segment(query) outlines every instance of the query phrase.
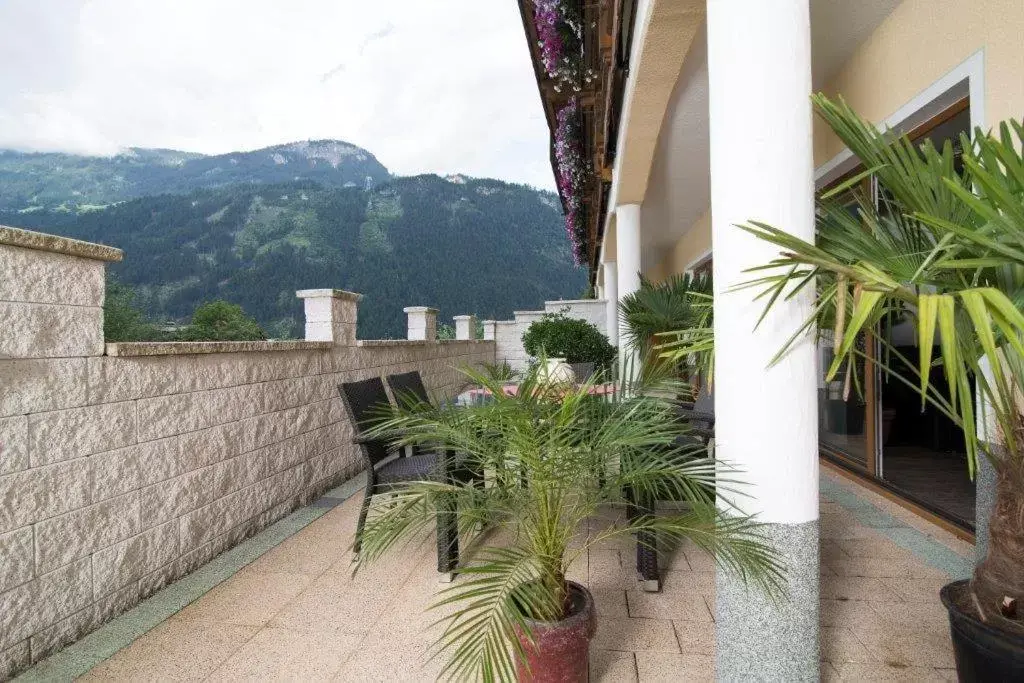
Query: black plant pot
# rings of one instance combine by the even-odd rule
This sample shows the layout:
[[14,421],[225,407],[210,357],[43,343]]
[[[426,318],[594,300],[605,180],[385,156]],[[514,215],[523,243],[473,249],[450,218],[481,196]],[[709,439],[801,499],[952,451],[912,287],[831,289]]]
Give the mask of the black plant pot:
[[959,681],[966,683],[995,683],[1024,681],[1024,639],[982,622],[964,611],[961,606],[968,602],[969,580],[961,580],[945,585],[940,592],[942,601],[949,613],[951,633]]

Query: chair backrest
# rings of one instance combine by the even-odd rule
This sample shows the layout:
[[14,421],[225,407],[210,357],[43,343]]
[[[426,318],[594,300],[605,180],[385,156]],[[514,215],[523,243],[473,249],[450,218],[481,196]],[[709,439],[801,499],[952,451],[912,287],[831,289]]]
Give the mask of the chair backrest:
[[[378,376],[367,380],[339,384],[339,389],[342,401],[357,433],[360,436],[380,418],[382,409],[390,405],[383,382]],[[383,441],[375,441],[364,442],[365,451],[372,464],[376,464],[388,456],[388,444]]]
[[582,383],[590,379],[594,373],[595,367],[595,363],[591,362],[585,363],[576,363],[570,364],[574,374],[576,382]]
[[387,376],[387,381],[395,398],[396,402],[399,406],[407,405],[409,401],[427,403],[431,401],[418,371],[411,372],[396,374]]

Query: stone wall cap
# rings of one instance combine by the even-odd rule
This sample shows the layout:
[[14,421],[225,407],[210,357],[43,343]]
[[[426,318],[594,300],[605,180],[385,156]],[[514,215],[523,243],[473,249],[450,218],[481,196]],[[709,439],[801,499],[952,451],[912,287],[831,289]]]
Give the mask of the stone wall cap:
[[506,320],[502,321],[492,321],[497,325],[516,325],[518,321],[512,320]]
[[204,342],[127,342],[106,344],[106,356],[131,357],[177,355],[190,355],[220,353],[255,352],[273,352],[324,349],[332,348],[335,344],[326,341],[281,340],[277,341],[226,341]]
[[361,347],[384,347],[407,346],[418,346],[433,345],[437,343],[436,340],[416,340],[394,339],[385,339],[381,340],[358,340],[357,345]]
[[328,297],[358,302],[363,298],[363,294],[337,289],[308,289],[296,291],[296,298],[311,298]]
[[453,316],[453,320],[469,320],[475,318],[475,316],[471,315],[455,315],[457,316]]
[[517,316],[524,315],[543,315],[549,312],[545,310],[519,310],[517,311],[513,311],[513,315]]
[[0,244],[13,246],[42,251],[52,252],[96,260],[117,262],[123,260],[123,251],[113,247],[68,238],[55,235],[0,225]]
[[408,313],[418,313],[429,312],[438,313],[439,309],[430,307],[422,306],[411,306],[403,308],[403,312]]
[[608,299],[570,299],[568,300],[553,300],[544,302],[547,305],[574,304],[606,304]]

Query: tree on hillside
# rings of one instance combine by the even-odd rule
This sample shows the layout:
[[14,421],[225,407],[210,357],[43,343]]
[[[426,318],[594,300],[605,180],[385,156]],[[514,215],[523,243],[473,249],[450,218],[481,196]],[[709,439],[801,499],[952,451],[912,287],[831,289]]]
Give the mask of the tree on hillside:
[[144,314],[135,304],[135,292],[131,286],[112,279],[107,283],[104,305],[104,337],[106,342],[155,341],[161,339],[162,335],[158,329],[146,320]]
[[245,314],[241,306],[220,300],[205,303],[198,307],[193,315],[191,324],[179,333],[179,339],[183,341],[246,341],[266,339],[266,335],[257,321]]

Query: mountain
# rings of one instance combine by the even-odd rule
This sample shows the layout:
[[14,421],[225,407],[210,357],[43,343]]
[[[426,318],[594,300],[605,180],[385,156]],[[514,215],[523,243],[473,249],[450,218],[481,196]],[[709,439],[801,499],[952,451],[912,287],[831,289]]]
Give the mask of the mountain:
[[[111,275],[137,288],[139,304],[157,320],[184,321],[201,302],[220,297],[242,305],[274,337],[301,336],[302,304],[293,296],[297,289],[331,287],[364,293],[358,326],[361,338],[402,338],[405,332],[404,306],[427,305],[440,308],[443,321],[456,314],[474,313],[483,318],[510,318],[513,310],[538,307],[545,299],[578,296],[585,286],[585,273],[573,265],[557,195],[525,186],[459,175],[446,178],[429,175],[388,179],[370,188],[323,180],[328,169],[340,169],[354,161],[367,167],[377,163],[367,152],[362,160],[342,146],[334,157],[324,143],[300,143],[273,148],[288,164],[264,164],[265,150],[255,153],[245,179],[234,184],[138,198],[103,207],[68,209],[68,205],[31,211],[0,208],[0,222],[120,247],[126,251],[124,262],[110,265]],[[214,157],[179,158],[172,153],[148,149],[126,164],[162,165],[172,170],[210,162]],[[300,180],[276,184],[278,166],[292,165],[308,164]],[[222,155],[212,168],[224,168],[225,160],[245,155]],[[59,192],[45,187],[36,193],[48,192],[63,203]],[[371,178],[388,178],[383,169]],[[1,178],[0,193],[10,193]]]
[[113,157],[82,156],[62,153],[34,153],[0,150],[0,209],[29,213],[45,210],[94,210],[125,200],[165,193],[182,193],[241,184],[263,184],[310,180],[328,186],[370,188],[391,178],[386,168],[367,150],[345,142],[330,139],[289,143],[248,152],[236,152],[212,156],[171,150],[131,148]]

